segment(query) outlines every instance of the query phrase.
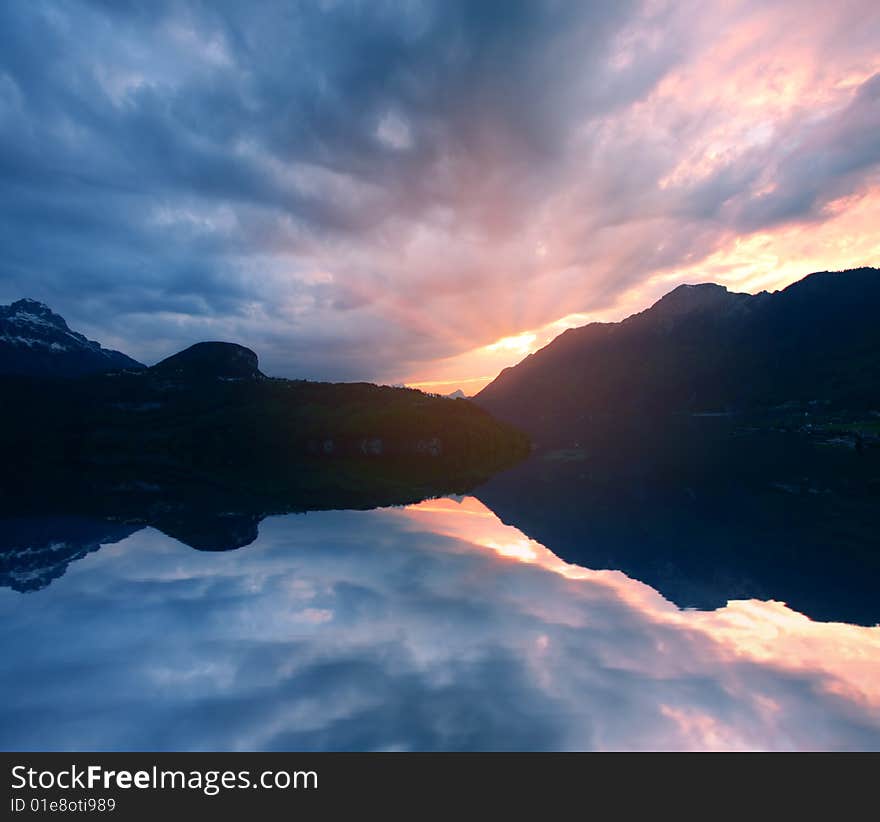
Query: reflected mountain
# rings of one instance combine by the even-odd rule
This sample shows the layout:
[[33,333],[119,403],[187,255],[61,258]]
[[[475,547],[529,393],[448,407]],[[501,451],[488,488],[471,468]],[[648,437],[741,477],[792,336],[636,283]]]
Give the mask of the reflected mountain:
[[104,545],[119,542],[139,530],[140,526],[78,516],[57,516],[29,518],[4,518],[0,524],[0,587],[8,587],[23,593],[42,589],[64,574],[70,564],[99,549]]
[[568,562],[585,568],[618,570],[652,587],[680,607],[712,611],[738,599],[777,600],[816,620],[871,625],[880,622],[876,583],[880,575],[880,451],[810,438],[796,432],[747,431],[725,418],[711,418],[668,429],[665,437],[534,454],[529,460],[499,475],[440,473],[434,460],[312,459],[289,464],[286,471],[269,474],[217,474],[110,467],[18,477],[4,483],[0,512],[0,584],[21,592],[39,590],[61,576],[69,564],[148,525],[199,551],[227,551],[254,543],[261,521],[269,515],[327,510],[370,509],[409,505],[431,498],[472,493],[506,522]]
[[493,478],[474,493],[502,519],[550,548],[564,560],[593,569],[616,569],[649,585],[681,607],[714,610],[735,599],[779,600],[814,619],[872,625],[880,621],[876,582],[880,574],[880,449],[858,449],[850,442],[813,438],[798,432],[746,430],[727,418],[707,418],[669,427],[661,439],[655,436],[536,454],[526,462]]
[[270,515],[329,510],[362,510],[414,504],[431,497],[465,493],[485,481],[489,475],[472,469],[454,471],[448,464],[428,459],[357,459],[324,457],[288,463],[286,470],[256,475],[245,473],[201,473],[164,467],[82,466],[58,466],[48,474],[21,471],[14,476],[6,474],[0,484],[0,585],[22,592],[41,590],[64,573],[69,564],[110,543],[115,543],[148,525],[199,551],[228,551],[246,546],[257,540],[260,521]]
[[[64,573],[70,562],[149,525],[200,551],[221,551],[243,547],[257,539],[259,522],[268,515],[335,509],[366,509],[416,503],[428,497],[465,492],[529,454],[528,438],[468,401],[432,396],[413,389],[358,383],[339,384],[269,378],[261,372],[256,352],[231,342],[200,342],[147,369],[68,331],[64,320],[41,304],[23,300],[7,309],[16,322],[39,335],[6,344],[6,368],[0,368],[0,451],[4,460],[0,491],[0,583],[21,592],[39,590]],[[83,348],[81,367],[65,369],[64,357],[51,369],[44,364],[66,350],[59,341],[62,332]],[[39,344],[46,356],[38,362],[23,355]]]

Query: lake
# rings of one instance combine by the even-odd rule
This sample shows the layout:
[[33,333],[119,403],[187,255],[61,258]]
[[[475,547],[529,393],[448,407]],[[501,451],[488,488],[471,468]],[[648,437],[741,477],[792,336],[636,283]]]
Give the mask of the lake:
[[[601,526],[600,506],[558,468],[571,492],[567,502],[530,468],[505,474],[474,493],[373,510],[316,511],[264,518],[254,541],[234,551],[197,551],[153,528],[71,517],[8,520],[5,526],[20,547],[30,539],[37,547],[6,561],[0,593],[3,666],[0,676],[0,748],[25,750],[513,750],[880,749],[880,607],[870,592],[877,579],[854,581],[851,612],[866,625],[812,618],[771,596],[781,573],[759,574],[753,561],[745,578],[771,597],[757,598],[736,578],[728,599],[721,581],[690,560],[653,580],[665,593],[632,575],[641,554],[622,555],[623,537]],[[553,512],[545,496],[557,493],[562,532],[573,535],[564,549],[535,540],[548,529],[535,519],[532,535],[502,521],[484,501],[494,499],[508,521],[531,521],[529,489],[552,526]],[[678,519],[684,558],[698,553],[693,544],[712,537],[704,524],[689,535]],[[804,600],[831,616],[846,596],[838,591],[818,604],[814,590]],[[588,541],[597,567],[571,561],[571,544]],[[642,497],[642,531],[664,531]],[[572,523],[575,516],[587,530],[593,515],[592,543]],[[603,537],[616,546],[603,556],[597,547]],[[584,507],[577,515],[570,499],[579,496]],[[657,503],[672,521],[676,510]],[[609,557],[630,572],[606,566]]]

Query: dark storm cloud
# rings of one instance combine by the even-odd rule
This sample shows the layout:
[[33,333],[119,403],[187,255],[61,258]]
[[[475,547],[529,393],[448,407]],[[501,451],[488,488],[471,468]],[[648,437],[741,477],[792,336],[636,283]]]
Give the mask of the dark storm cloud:
[[[84,330],[150,361],[198,338],[233,338],[258,349],[269,372],[313,377],[382,378],[410,364],[445,357],[574,311],[600,307],[655,271],[712,250],[721,234],[813,217],[836,192],[856,191],[877,161],[876,144],[860,130],[876,126],[876,82],[865,84],[843,111],[820,115],[818,127],[795,112],[776,124],[786,143],[753,149],[701,180],[657,188],[679,161],[696,151],[710,118],[735,115],[722,101],[685,101],[692,109],[654,100],[666,78],[698,75],[709,53],[705,44],[760,12],[746,4],[726,16],[651,3],[459,2],[201,3],[9,3],[0,13],[0,300],[27,295],[46,300]],[[855,6],[821,37],[810,27],[814,41],[838,48]],[[517,294],[525,288],[566,296],[523,304]],[[774,190],[757,184],[767,162],[777,171]],[[677,230],[645,228],[649,220],[673,220]],[[550,256],[535,259],[535,249],[550,238]],[[658,251],[658,236],[678,238]]]

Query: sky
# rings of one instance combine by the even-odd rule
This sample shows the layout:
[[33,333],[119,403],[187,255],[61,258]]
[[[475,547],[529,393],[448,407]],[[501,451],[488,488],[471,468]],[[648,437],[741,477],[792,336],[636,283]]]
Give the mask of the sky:
[[5,666],[0,677],[0,750],[878,750],[880,738],[880,628],[812,621],[778,601],[735,600],[713,611],[681,610],[652,588],[615,570],[594,570],[566,563],[546,547],[501,521],[476,499],[467,497],[371,511],[331,511],[267,518],[255,543],[234,551],[200,553],[149,527],[70,564],[65,573],[41,591],[23,594],[0,588],[0,641]]
[[437,0],[433,2],[180,2],[12,0],[0,7],[0,303],[26,296],[44,301],[85,334],[150,364],[196,341],[222,338],[254,348],[265,372],[277,376],[412,384],[443,393],[459,388],[469,394],[568,327],[621,318],[646,307],[680,282],[715,281],[742,292],[781,288],[810,272],[880,264],[880,5],[874,0],[603,2]]

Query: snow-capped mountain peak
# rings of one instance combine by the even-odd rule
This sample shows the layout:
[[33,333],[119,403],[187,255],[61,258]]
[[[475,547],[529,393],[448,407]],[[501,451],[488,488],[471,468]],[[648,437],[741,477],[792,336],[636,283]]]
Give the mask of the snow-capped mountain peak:
[[130,368],[139,369],[144,367],[126,355],[116,351],[105,349],[97,342],[88,340],[85,336],[70,329],[63,318],[42,302],[27,297],[0,308],[0,374],[59,377],[71,377],[100,372]]

